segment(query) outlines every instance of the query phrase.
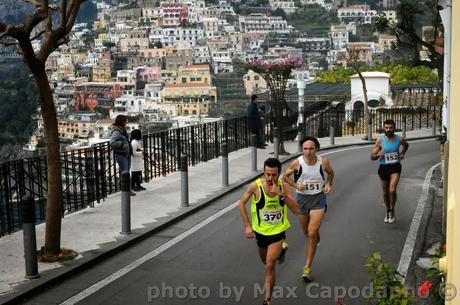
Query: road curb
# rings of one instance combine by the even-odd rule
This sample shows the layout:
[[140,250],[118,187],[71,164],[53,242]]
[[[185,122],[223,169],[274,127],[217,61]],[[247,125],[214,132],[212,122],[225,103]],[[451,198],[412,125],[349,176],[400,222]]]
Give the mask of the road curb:
[[[40,278],[34,280],[23,284],[19,284],[15,291],[0,296],[0,303],[5,305],[16,304],[41,292],[45,288],[61,282],[68,278],[81,272],[87,269],[101,261],[108,258],[145,239],[159,232],[212,204],[214,202],[242,187],[262,175],[262,171],[255,174],[239,182],[232,184],[226,189],[217,193],[216,195],[200,203],[184,208],[165,217],[158,219],[153,227],[133,230],[131,234],[108,244],[104,244],[98,249],[84,252],[84,257],[73,261],[63,262],[63,267],[45,271],[40,274]],[[375,141],[366,141],[366,142],[328,146],[320,149],[320,152],[347,147],[372,145]],[[294,153],[287,156],[280,156],[280,160],[282,164],[286,164],[301,155],[300,153]],[[436,138],[436,136],[424,136],[426,137],[409,138],[406,140],[410,141]]]

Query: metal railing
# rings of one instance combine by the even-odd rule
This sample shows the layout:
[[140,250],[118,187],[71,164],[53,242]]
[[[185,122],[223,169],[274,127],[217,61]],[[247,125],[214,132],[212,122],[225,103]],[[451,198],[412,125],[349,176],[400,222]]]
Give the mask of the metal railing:
[[[314,111],[304,111],[304,128],[305,126],[304,134],[316,137],[325,137],[329,136],[330,126],[334,126],[335,133],[335,137],[361,135],[365,135],[367,131],[367,124],[365,117],[364,110],[345,110],[342,108],[328,108],[327,110],[318,112]],[[407,132],[408,131],[432,127],[433,119],[440,128],[442,110],[442,106],[432,106],[430,107],[379,108],[369,111],[373,133],[381,133],[383,129],[384,121],[388,119],[394,120],[396,124],[396,130],[399,131],[403,130],[404,121]]]
[[187,154],[189,165],[193,165],[219,157],[221,154],[221,144],[226,141],[230,152],[249,146],[249,134],[246,117],[242,117],[227,120],[221,120],[213,122],[173,129],[153,134],[147,135],[143,137],[144,158],[144,176],[147,181],[160,176],[179,170],[180,158],[181,154]]
[[[226,141],[230,152],[249,146],[249,133],[245,116],[232,119],[173,129],[166,131],[143,136],[145,166],[144,177],[147,181],[179,170],[179,159],[181,154],[187,155],[190,166],[219,157],[221,153],[221,144]],[[113,157],[113,153],[108,142],[104,142],[84,149],[74,150],[61,153],[62,189],[62,215],[88,207],[106,198],[107,196],[120,190],[120,179],[118,171],[118,166]],[[31,158],[11,161],[0,164],[0,237],[21,229],[21,202],[23,197],[28,195],[34,198],[36,206],[36,223],[45,222],[47,199],[47,163],[45,155]]]
[[[179,170],[181,153],[186,155],[190,166],[219,157],[222,143],[227,142],[229,152],[250,146],[246,117],[234,118],[169,130],[144,136],[143,141],[145,166],[143,178],[147,181]],[[62,175],[62,215],[85,208],[103,200],[109,195],[120,190],[120,179],[117,165],[108,141],[87,148],[61,153]],[[21,199],[27,195],[33,198],[36,205],[36,223],[45,221],[47,198],[47,163],[45,155],[31,158],[11,161],[0,164],[0,237],[21,229]],[[366,128],[363,111],[346,111],[342,108],[326,107],[324,108],[304,111],[303,115],[305,124],[304,134],[319,137],[329,136],[329,127],[334,124],[336,136],[365,134]],[[433,117],[439,125],[441,121],[441,107],[430,107],[426,108],[411,108],[379,109],[371,111],[373,132],[380,132],[385,119],[395,119],[397,130],[401,129],[404,116],[407,131],[431,126]],[[298,114],[297,109],[291,109],[292,125],[282,130],[285,140],[294,138],[289,133],[293,135],[298,132],[295,118]],[[266,139],[272,139],[273,122],[268,114],[264,119]]]

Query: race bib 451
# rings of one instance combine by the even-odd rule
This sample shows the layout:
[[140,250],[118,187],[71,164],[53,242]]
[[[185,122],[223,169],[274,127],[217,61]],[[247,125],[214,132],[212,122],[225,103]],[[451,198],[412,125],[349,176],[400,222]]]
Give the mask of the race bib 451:
[[320,180],[306,180],[305,182],[304,180],[305,190],[306,191],[316,191],[320,190],[321,182]]

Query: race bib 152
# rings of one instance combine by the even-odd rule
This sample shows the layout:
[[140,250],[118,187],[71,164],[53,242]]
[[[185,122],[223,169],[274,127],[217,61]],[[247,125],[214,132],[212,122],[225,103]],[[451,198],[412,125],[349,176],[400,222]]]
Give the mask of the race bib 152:
[[399,159],[399,154],[398,152],[394,152],[392,153],[385,153],[384,158],[385,156],[385,163],[389,164],[390,163],[397,163]]

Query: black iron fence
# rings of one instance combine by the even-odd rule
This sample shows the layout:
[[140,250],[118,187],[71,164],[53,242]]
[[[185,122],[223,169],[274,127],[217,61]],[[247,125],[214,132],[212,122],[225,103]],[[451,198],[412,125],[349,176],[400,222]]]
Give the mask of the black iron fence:
[[[336,137],[346,136],[363,135],[367,133],[367,125],[364,110],[346,110],[340,107],[332,107],[319,112],[307,111],[303,113],[305,125],[304,134],[317,137],[325,137],[329,136],[330,126],[334,126],[335,134]],[[394,120],[396,124],[396,131],[402,131],[404,123],[407,131],[410,131],[419,129],[432,127],[433,119],[440,128],[441,122],[442,106],[432,106],[430,107],[379,108],[369,110],[370,119],[373,133],[381,133],[383,129],[384,121],[388,119]]]
[[[144,180],[149,180],[179,170],[179,160],[181,153],[188,156],[189,164],[193,165],[219,157],[221,153],[221,144],[227,141],[230,152],[249,146],[249,139],[246,118],[241,117],[227,120],[220,120],[208,123],[174,129],[144,136],[143,140],[145,156],[145,163]],[[109,195],[120,190],[118,167],[113,157],[113,153],[107,141],[84,149],[69,151],[61,153],[63,195],[62,199],[63,215],[85,208],[103,200]],[[35,157],[7,162],[0,165],[0,236],[22,229],[21,214],[21,200],[26,195],[34,197],[36,205],[36,221],[41,222],[45,221],[47,201],[47,162],[45,156]]]
[[241,117],[227,120],[223,120],[180,128],[148,135],[143,137],[144,157],[145,164],[144,177],[148,180],[179,170],[179,164],[181,154],[187,154],[189,165],[193,165],[219,157],[221,154],[221,144],[227,141],[230,152],[249,146],[249,132],[247,126],[247,122],[245,117]]
[[[227,141],[230,152],[250,146],[246,117],[240,117],[174,129],[144,136],[143,140],[145,165],[144,180],[149,180],[179,170],[179,161],[181,154],[187,155],[189,164],[193,165],[219,157],[221,153],[221,144]],[[94,205],[120,189],[118,169],[108,142],[104,142],[88,148],[61,153],[63,193],[62,200],[62,215]],[[26,195],[33,197],[36,204],[36,222],[45,221],[47,198],[47,166],[46,157],[40,156],[0,164],[0,237],[21,229],[21,199]],[[366,134],[366,124],[363,110],[347,111],[339,107],[324,107],[324,108],[304,111],[305,134],[320,137],[329,136],[329,127],[334,124],[336,136]],[[412,108],[380,109],[371,111],[373,132],[380,132],[383,125],[383,121],[390,118],[395,120],[397,129],[401,131],[403,119],[405,117],[407,131],[431,126],[433,117],[440,125],[441,107],[429,107],[427,108]],[[293,124],[282,131],[286,140],[294,138],[298,130],[295,118],[299,115],[295,108],[291,113]],[[267,139],[271,139],[273,123],[268,114],[265,118],[265,130]]]

